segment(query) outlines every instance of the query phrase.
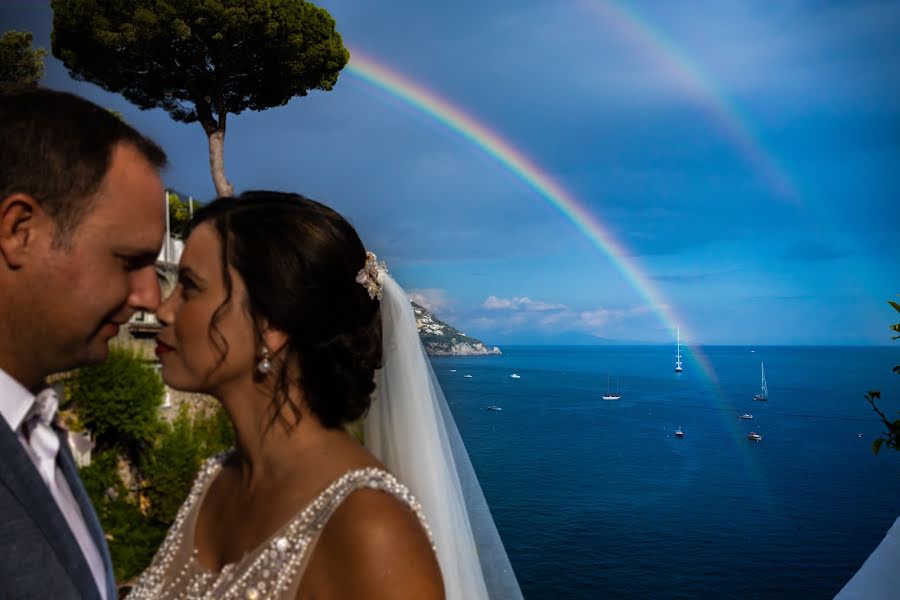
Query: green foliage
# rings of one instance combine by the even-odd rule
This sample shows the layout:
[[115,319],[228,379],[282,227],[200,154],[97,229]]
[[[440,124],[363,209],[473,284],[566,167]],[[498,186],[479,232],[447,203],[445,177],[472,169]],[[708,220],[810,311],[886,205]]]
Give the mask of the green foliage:
[[[877,455],[883,445],[892,450],[900,450],[900,419],[896,419],[891,422],[879,409],[875,401],[880,399],[880,392],[873,390],[866,393],[866,398],[874,410],[879,416],[885,428],[882,436],[873,441],[873,452]],[[900,314],[900,304],[890,300],[889,304]],[[890,325],[890,329],[896,332],[900,332],[900,323]],[[900,365],[892,367],[894,373],[900,374]],[[900,334],[891,338],[894,340],[900,338]]]
[[226,450],[235,444],[230,422],[223,410],[218,409],[209,414],[199,413],[193,416],[188,413],[186,405],[181,410],[172,424],[167,424],[166,430],[153,451],[142,465],[146,483],[142,491],[148,499],[148,516],[162,523],[171,523],[174,519],[178,509],[190,490],[191,485],[203,460]]
[[176,122],[200,122],[210,141],[213,175],[219,193],[223,192],[215,178],[220,174],[224,183],[224,166],[219,174],[215,167],[221,164],[221,146],[228,113],[238,114],[247,109],[259,111],[283,105],[294,97],[307,95],[309,90],[331,90],[349,57],[329,12],[301,0],[87,0],[52,0],[53,17],[52,50],[76,79],[92,82],[107,90],[119,93],[142,109],[163,108]]
[[48,52],[42,48],[31,49],[33,38],[32,32],[22,32],[11,30],[0,36],[0,89],[15,86],[36,86],[42,77],[44,69],[44,59]]
[[117,579],[121,581],[130,579],[141,573],[149,564],[156,550],[163,540],[167,530],[165,524],[148,519],[142,514],[138,503],[131,498],[118,472],[119,459],[115,451],[108,451],[93,457],[92,463],[81,470],[81,476],[93,504],[97,512],[107,539]]
[[[93,434],[97,443],[92,464],[82,470],[82,477],[108,538],[117,578],[122,581],[129,580],[142,572],[149,564],[190,489],[202,461],[233,446],[234,438],[229,419],[220,406],[209,412],[199,410],[193,415],[184,404],[172,423],[165,422],[159,412],[165,388],[155,369],[141,360],[133,350],[112,347],[106,363],[81,368],[66,379],[67,395],[79,421]],[[121,478],[127,473],[128,484]]]
[[184,239],[190,220],[190,208],[188,202],[182,199],[174,192],[168,191],[167,195],[169,207],[169,217],[170,229],[173,236],[180,239]]
[[209,413],[198,412],[192,415],[184,405],[172,423],[158,422],[159,436],[148,450],[141,454],[138,461],[129,467],[135,482],[133,489],[127,488],[120,475],[123,462],[114,449],[96,455],[91,465],[82,469],[81,475],[107,536],[118,581],[127,581],[137,576],[148,566],[191,488],[200,466],[204,460],[233,446],[234,440],[230,422],[224,411],[218,407]]
[[80,420],[93,435],[99,452],[111,449],[118,449],[133,457],[154,441],[159,433],[159,421],[158,412],[164,396],[164,385],[156,370],[140,358],[135,351],[125,348],[111,347],[107,359],[104,363],[79,368],[67,381],[67,396],[75,406]]

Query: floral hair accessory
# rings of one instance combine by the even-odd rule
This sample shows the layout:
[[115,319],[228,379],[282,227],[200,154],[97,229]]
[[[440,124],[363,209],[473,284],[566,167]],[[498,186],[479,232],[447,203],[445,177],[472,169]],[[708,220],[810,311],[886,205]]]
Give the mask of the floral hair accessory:
[[370,298],[381,300],[382,296],[382,291],[383,275],[388,272],[386,265],[383,261],[379,263],[375,254],[371,252],[366,252],[366,259],[364,267],[358,272],[355,280],[366,288]]

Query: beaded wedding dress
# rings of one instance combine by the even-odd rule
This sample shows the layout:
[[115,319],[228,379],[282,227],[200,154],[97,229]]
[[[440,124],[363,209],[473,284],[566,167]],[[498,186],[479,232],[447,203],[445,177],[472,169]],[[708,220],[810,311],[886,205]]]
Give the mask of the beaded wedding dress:
[[263,543],[236,563],[228,564],[218,573],[207,570],[197,559],[193,535],[199,510],[209,486],[219,472],[226,454],[206,461],[150,567],[143,573],[128,597],[132,600],[156,599],[227,600],[293,600],[309,558],[319,535],[330,517],[351,492],[365,488],[376,489],[389,493],[413,510],[428,533],[428,528],[419,505],[407,488],[385,471],[375,468],[351,470],[333,482],[306,507]]
[[376,388],[369,411],[363,422],[365,445],[391,472],[374,469],[351,471],[337,480],[275,535],[236,564],[227,566],[219,573],[211,573],[196,562],[192,533],[204,492],[221,466],[221,458],[207,462],[149,569],[142,575],[128,599],[161,598],[190,598],[293,599],[318,535],[333,512],[350,493],[363,487],[389,492],[412,509],[429,534],[443,577],[447,600],[520,600],[522,594],[475,473],[430,362],[419,339],[413,310],[404,290],[383,269],[377,274],[381,295],[383,367],[375,373]]

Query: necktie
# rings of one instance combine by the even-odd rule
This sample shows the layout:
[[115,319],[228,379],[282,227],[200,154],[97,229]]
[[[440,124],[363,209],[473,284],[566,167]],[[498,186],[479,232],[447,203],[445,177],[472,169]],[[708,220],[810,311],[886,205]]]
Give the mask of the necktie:
[[100,592],[101,598],[107,598],[107,575],[100,548],[92,537],[82,512],[62,472],[57,470],[57,459],[60,449],[60,436],[52,425],[57,412],[59,400],[54,389],[48,388],[39,393],[25,418],[28,434],[28,443],[37,461],[38,471],[43,478],[82,552]]
[[49,388],[44,390],[37,396],[30,412],[28,420],[29,430],[29,444],[39,460],[39,471],[44,480],[55,494],[56,490],[56,461],[59,448],[59,439],[52,425],[58,406],[58,400],[55,390]]

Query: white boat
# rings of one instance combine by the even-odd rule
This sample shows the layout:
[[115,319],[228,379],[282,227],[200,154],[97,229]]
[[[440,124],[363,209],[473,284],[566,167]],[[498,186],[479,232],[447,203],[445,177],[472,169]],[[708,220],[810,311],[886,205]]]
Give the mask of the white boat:
[[486,407],[487,410],[496,411],[502,411],[502,408],[498,406],[494,405],[493,405]]
[[516,373],[512,373],[509,378],[518,379],[522,377]]
[[610,378],[608,374],[608,389],[607,394],[602,396],[602,399],[607,400],[617,400],[621,398],[621,396],[618,392],[618,378],[617,381],[617,389],[615,394],[611,393],[610,388]]
[[462,377],[467,378],[472,378],[472,375],[468,374],[466,374]]
[[674,433],[675,436],[680,438],[684,436],[684,434],[681,428],[679,426]]
[[756,432],[751,431],[747,436],[749,440],[758,442],[762,440],[762,436]]
[[454,369],[450,369],[450,372],[455,372],[458,370]]
[[677,330],[677,344],[676,365],[674,371],[679,373],[683,371],[681,356],[680,351],[680,324]]
[[768,401],[768,392],[763,363],[761,361],[761,393],[754,395],[753,399],[757,401]]
[[752,414],[747,413],[740,415],[739,419],[752,420],[753,418]]

